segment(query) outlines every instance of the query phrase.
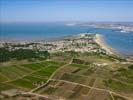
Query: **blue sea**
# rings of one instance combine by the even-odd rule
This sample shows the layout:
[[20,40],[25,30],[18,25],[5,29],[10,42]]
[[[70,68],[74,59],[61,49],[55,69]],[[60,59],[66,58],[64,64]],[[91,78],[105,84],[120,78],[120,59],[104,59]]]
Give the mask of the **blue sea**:
[[63,23],[4,23],[0,24],[0,40],[41,40],[47,39],[58,38],[60,37],[74,35],[87,32],[92,33],[98,33],[103,35],[106,42],[106,43],[118,52],[123,55],[133,55],[133,32],[125,33],[120,32],[116,30],[111,29],[99,28],[85,27],[76,25],[74,26],[69,26]]

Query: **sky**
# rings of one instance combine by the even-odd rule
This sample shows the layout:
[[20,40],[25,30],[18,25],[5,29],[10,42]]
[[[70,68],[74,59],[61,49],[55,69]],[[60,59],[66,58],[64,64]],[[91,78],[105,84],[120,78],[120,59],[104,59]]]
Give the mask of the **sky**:
[[46,22],[65,21],[85,21],[89,22],[96,21],[104,21],[123,22],[133,22],[133,0],[0,0],[0,22]]

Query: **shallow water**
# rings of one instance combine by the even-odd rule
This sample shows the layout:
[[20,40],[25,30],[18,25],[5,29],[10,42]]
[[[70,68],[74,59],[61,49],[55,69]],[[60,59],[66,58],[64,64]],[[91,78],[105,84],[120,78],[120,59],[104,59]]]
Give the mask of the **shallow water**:
[[43,39],[56,38],[64,36],[73,35],[86,32],[93,33],[98,33],[103,35],[106,42],[108,44],[118,52],[125,55],[133,55],[133,32],[127,33],[122,33],[118,31],[110,29],[100,28],[92,28],[77,26],[68,26],[62,23],[9,23],[7,24],[0,24],[0,39],[3,40],[14,40],[12,39],[19,40],[32,40]]

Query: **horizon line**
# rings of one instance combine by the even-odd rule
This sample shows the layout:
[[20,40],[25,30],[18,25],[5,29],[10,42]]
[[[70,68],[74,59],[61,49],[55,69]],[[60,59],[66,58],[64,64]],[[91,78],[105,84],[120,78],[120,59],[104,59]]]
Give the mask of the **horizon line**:
[[66,23],[64,22],[68,23],[66,22],[72,23],[81,22],[85,23],[83,22],[94,23],[96,22],[97,23],[103,23],[101,22],[106,23],[133,23],[133,21],[8,21],[10,22],[6,21],[8,22],[4,21],[6,22],[0,21],[0,23],[54,23],[58,22],[61,23],[59,22]]

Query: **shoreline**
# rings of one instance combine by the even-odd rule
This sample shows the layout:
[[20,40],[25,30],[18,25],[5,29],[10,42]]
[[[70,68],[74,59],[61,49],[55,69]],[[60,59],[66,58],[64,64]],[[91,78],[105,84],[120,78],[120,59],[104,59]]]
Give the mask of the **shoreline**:
[[107,51],[109,55],[115,55],[126,59],[130,61],[133,61],[133,55],[125,55],[118,52],[114,49],[109,46],[105,41],[103,35],[99,34],[96,34],[94,40],[98,45],[100,45],[101,48]]
[[103,36],[100,34],[96,34],[94,39],[96,43],[100,45],[100,47],[108,52],[108,54],[113,55],[118,55],[114,49],[107,45],[105,41],[104,40]]

